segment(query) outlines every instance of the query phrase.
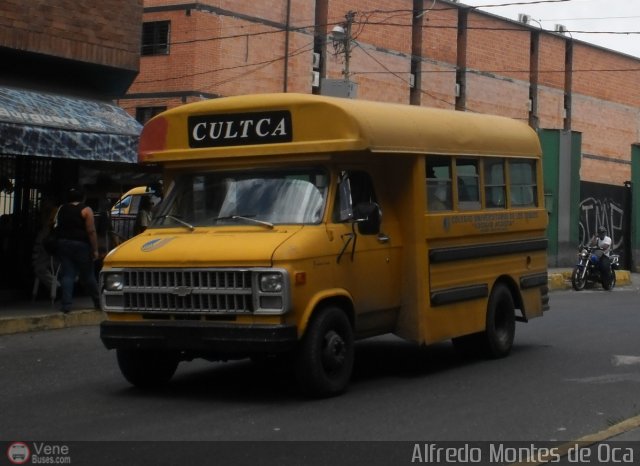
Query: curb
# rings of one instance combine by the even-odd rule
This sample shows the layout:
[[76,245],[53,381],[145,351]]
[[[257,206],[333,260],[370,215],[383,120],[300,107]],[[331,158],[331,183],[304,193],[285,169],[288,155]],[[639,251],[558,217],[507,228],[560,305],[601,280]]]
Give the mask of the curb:
[[[551,273],[548,274],[548,284],[550,290],[563,290],[572,288],[571,279],[572,271],[561,271],[563,272]],[[616,287],[630,285],[631,283],[631,275],[630,271],[624,270],[616,270]],[[600,288],[600,285],[596,286]]]
[[105,315],[102,311],[94,310],[77,310],[65,315],[61,313],[36,315],[32,316],[16,317],[0,317],[0,335],[30,332],[32,331],[49,330],[81,326],[97,325],[105,319]]

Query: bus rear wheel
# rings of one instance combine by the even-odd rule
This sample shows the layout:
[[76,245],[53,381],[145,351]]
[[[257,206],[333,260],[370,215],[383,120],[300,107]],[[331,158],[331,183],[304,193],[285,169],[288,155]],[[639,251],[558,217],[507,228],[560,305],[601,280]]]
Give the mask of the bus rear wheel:
[[493,289],[488,302],[486,321],[486,328],[483,334],[483,343],[484,349],[488,357],[495,358],[499,358],[507,356],[510,352],[512,347],[515,335],[515,307],[513,297],[508,287],[502,283],[497,283]]
[[152,388],[166,383],[171,379],[175,372],[180,361],[175,354],[169,352],[144,350],[131,350],[117,349],[117,359],[120,370],[125,379],[133,385],[142,388]]
[[298,350],[296,365],[296,375],[301,389],[305,394],[315,397],[325,397],[337,395],[345,390],[349,382],[353,368],[354,356],[354,339],[351,324],[343,310],[337,307],[331,306],[319,311],[311,320]]

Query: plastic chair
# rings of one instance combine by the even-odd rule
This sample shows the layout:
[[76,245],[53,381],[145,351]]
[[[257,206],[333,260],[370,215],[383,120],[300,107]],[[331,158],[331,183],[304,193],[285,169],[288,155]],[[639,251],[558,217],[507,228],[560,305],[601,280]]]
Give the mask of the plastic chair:
[[[58,277],[60,269],[60,264],[56,264],[52,256],[50,259],[50,267],[49,271],[54,278],[51,283],[51,286],[49,292],[49,296],[51,303],[51,305],[53,308],[55,300],[58,286],[59,286]],[[32,301],[36,300],[40,285],[40,280],[37,275],[34,280],[32,291]]]

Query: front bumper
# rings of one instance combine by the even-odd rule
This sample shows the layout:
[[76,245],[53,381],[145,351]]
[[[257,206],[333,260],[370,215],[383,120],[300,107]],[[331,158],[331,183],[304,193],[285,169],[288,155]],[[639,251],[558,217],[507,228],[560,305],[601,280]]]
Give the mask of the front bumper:
[[100,327],[100,338],[107,349],[175,350],[196,353],[210,353],[225,355],[285,352],[294,348],[297,342],[297,328],[293,325],[236,325],[204,322],[174,321],[166,322],[162,321],[124,322],[104,321]]

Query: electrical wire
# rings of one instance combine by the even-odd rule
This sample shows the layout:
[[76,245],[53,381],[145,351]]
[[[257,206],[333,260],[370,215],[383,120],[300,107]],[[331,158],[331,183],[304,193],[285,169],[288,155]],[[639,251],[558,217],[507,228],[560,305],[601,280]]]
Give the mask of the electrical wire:
[[[136,84],[149,84],[182,79],[224,71],[241,70],[252,67],[257,68],[244,73],[245,75],[254,73],[260,69],[282,60],[286,57],[284,56],[263,61],[225,67],[200,72],[158,79],[136,81]],[[376,14],[389,14],[384,20],[408,13],[414,14],[414,10],[373,10],[357,13],[359,20],[354,21],[358,26],[352,36],[354,40],[363,32],[366,26],[371,25],[401,26],[405,27],[411,25],[406,23],[372,22],[371,17]],[[272,31],[262,31],[250,33],[174,42],[168,45],[178,45],[204,41],[244,38],[269,34],[286,32],[286,30],[277,29]],[[572,0],[536,0],[532,2],[515,2],[477,6],[473,8],[543,3],[553,3],[564,2]],[[640,71],[637,67],[626,69],[575,69],[570,71],[575,72],[633,72]],[[407,83],[409,82],[400,75],[405,71],[398,73],[389,69],[356,42],[362,51],[388,72]],[[470,27],[467,29],[480,30],[527,32],[526,29],[509,27],[503,28]],[[569,31],[574,33],[613,34],[640,34],[640,31],[617,31],[613,32],[599,31]],[[313,50],[312,42],[288,54],[290,57]],[[524,70],[482,70],[482,72],[493,73],[529,73],[530,69]],[[288,28],[290,32],[304,32],[310,29],[316,29],[319,25],[311,25]],[[566,70],[539,70],[538,73],[564,73]],[[457,25],[448,26],[422,25],[428,28],[457,28]],[[210,88],[227,82],[235,77],[223,80],[218,83],[214,83],[206,88]],[[433,71],[423,71],[423,73],[454,72],[447,70]],[[431,97],[451,105],[450,103],[424,92]],[[377,73],[361,71],[352,74],[360,74]],[[435,0],[430,8],[422,11],[433,11]],[[338,22],[319,26],[328,26],[336,24],[343,24]]]
[[[362,51],[380,66],[384,69],[386,73],[390,73],[391,74],[410,86],[410,82],[406,79],[405,79],[398,73],[391,70],[382,63],[374,56],[371,54],[363,47],[358,45],[359,49]],[[421,93],[430,97],[435,100],[445,103],[450,106],[455,106],[455,104],[438,97],[422,89],[419,89]],[[356,71],[351,74],[358,74]],[[402,73],[408,73],[407,71]],[[472,111],[474,110],[466,109]]]

